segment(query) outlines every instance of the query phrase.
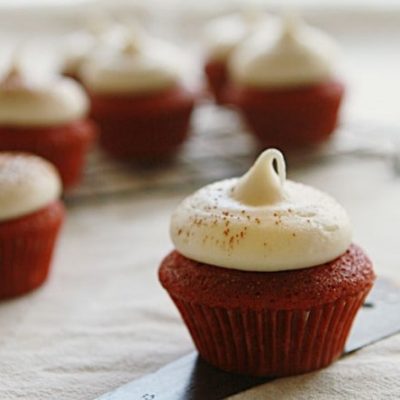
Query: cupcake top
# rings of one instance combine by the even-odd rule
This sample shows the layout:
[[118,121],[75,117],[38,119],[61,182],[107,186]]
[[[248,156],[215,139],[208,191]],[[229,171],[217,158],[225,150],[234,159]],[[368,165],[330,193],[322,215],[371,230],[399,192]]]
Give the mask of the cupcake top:
[[308,26],[298,18],[292,15],[288,15],[283,18],[281,23],[270,29],[254,36],[243,44],[234,54],[229,65],[229,70],[233,80],[239,84],[252,87],[288,87],[315,84],[329,80],[335,75],[335,56],[337,52],[337,45],[329,36],[318,30]]
[[160,40],[148,37],[141,32],[137,31],[127,38],[123,46],[96,52],[84,65],[81,72],[81,77],[85,85],[93,92],[104,94],[134,94],[160,91],[175,86],[180,79],[182,59],[180,52],[173,46]]
[[204,38],[207,54],[207,56],[210,60],[223,61],[227,60],[228,58],[240,43],[259,29],[271,22],[272,18],[265,13],[258,12],[253,10],[248,10],[215,19],[206,25],[204,34]]
[[89,24],[85,28],[68,35],[63,44],[63,51],[61,57],[61,72],[64,74],[68,74],[74,76],[74,77],[78,75],[83,64],[90,54],[100,48],[114,46],[120,41],[124,31],[123,27],[111,23],[108,19],[102,18],[97,18]]
[[37,80],[28,77],[23,74],[18,67],[14,65],[0,83],[0,125],[19,126],[53,126],[71,122],[82,118],[87,115],[89,106],[88,98],[80,85],[71,79],[57,76],[53,76],[45,80]]
[[85,59],[88,55],[98,44],[100,36],[100,32],[84,31],[82,32],[76,32],[66,39],[64,46],[64,51],[62,55],[62,61],[61,72],[64,74],[77,75]]
[[[352,235],[349,219],[344,209],[330,196],[311,187],[286,179],[285,162],[281,153],[273,148],[262,153],[247,173],[241,177],[224,180],[204,187],[183,201],[172,215],[170,230],[172,240],[178,251],[185,256],[196,261],[227,268],[251,271],[274,271],[291,270],[312,267],[333,260],[344,253],[350,247]],[[277,173],[274,168],[276,162]]]
[[39,157],[32,155],[21,153],[14,153],[0,152],[0,222],[26,215],[39,210],[59,198],[62,190],[60,179],[56,170],[50,163]]

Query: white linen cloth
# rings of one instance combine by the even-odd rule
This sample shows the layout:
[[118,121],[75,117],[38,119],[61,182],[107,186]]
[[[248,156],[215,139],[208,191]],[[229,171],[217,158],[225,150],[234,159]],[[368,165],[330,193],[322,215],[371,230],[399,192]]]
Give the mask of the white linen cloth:
[[[157,198],[133,195],[106,199],[70,207],[50,278],[45,286],[29,295],[0,304],[0,400],[85,400],[90,399],[151,371],[193,350],[191,340],[172,303],[157,281],[157,269],[160,261],[172,247],[168,235],[169,213],[185,193]],[[395,179],[387,165],[379,161],[347,160],[343,158],[313,170],[289,171],[289,177],[313,184],[337,197],[349,211],[355,227],[355,238],[368,252],[375,262],[377,273],[400,281],[398,231],[400,216],[400,179]],[[396,399],[400,397],[400,336],[396,336],[354,354],[321,371],[293,378],[281,379],[234,398],[238,399]]]

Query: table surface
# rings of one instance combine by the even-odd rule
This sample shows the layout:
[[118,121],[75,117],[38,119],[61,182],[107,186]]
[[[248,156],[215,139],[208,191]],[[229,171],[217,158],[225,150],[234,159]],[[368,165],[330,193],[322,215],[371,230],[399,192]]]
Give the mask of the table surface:
[[[0,304],[0,398],[10,400],[22,399],[39,400],[59,399],[66,400],[90,399],[157,368],[191,351],[193,344],[173,305],[156,280],[159,262],[172,248],[168,235],[170,212],[187,193],[182,187],[179,192],[149,193],[126,193],[122,195],[99,197],[80,203],[75,201],[68,203],[68,218],[64,227],[49,281],[43,288],[27,296]],[[346,207],[353,221],[355,241],[365,248],[375,263],[377,274],[400,281],[400,250],[398,233],[400,218],[400,181],[385,158],[347,157],[332,158],[317,167],[305,164],[289,170],[289,177],[315,186],[332,194]],[[291,399],[396,399],[400,397],[400,335],[372,346],[340,361],[325,370],[298,377],[281,379],[239,395],[235,399],[263,399],[268,398]],[[400,33],[395,30],[381,46],[372,31],[362,40],[341,34],[347,60],[346,70],[352,91],[345,112],[353,118],[372,118],[387,123],[397,123],[400,89],[398,75],[400,58],[395,46]]]

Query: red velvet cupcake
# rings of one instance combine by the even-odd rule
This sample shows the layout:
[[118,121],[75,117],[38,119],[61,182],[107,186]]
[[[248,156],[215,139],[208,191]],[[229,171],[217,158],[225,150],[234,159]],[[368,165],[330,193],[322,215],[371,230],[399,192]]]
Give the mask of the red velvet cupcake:
[[334,131],[337,125],[340,106],[344,93],[344,84],[336,76],[334,68],[335,43],[323,33],[291,18],[286,18],[274,31],[254,37],[237,50],[231,60],[229,68],[231,86],[227,89],[226,96],[240,111],[249,129],[256,137],[262,147],[274,146],[285,149],[317,145],[327,140]]
[[[282,155],[276,150],[266,150],[244,177],[225,180],[205,187],[183,201],[173,215],[171,225],[171,235],[176,249],[163,260],[159,272],[160,281],[177,306],[201,356],[213,365],[226,371],[257,376],[285,376],[303,373],[327,366],[341,355],[354,318],[373,284],[375,277],[371,262],[362,249],[352,243],[350,222],[345,211],[334,199],[315,189],[285,179],[285,165]],[[273,168],[276,161],[278,173]]]
[[38,287],[44,282],[48,274],[57,237],[64,218],[64,208],[59,199],[61,192],[61,182],[55,169],[51,164],[36,156],[19,153],[0,153],[0,295],[0,299],[21,295]]
[[55,165],[59,172],[65,189],[69,189],[78,183],[81,177],[86,155],[95,137],[96,131],[94,123],[87,118],[88,108],[88,100],[82,88],[75,82],[66,78],[55,77],[45,81],[39,81],[29,80],[21,75],[17,68],[13,68],[6,78],[0,84],[0,151],[18,151],[34,153],[48,160]]
[[205,31],[205,35],[206,59],[204,67],[204,73],[206,77],[209,90],[217,103],[222,104],[226,103],[225,94],[225,90],[229,81],[229,77],[227,65],[229,59],[237,47],[255,32],[272,23],[272,18],[263,13],[249,11],[233,14],[216,19],[207,24]]
[[147,38],[137,32],[136,38],[129,37],[122,48],[116,48],[111,51],[97,53],[85,65],[82,71],[82,79],[90,95],[92,103],[92,116],[100,126],[100,145],[112,156],[119,159],[147,160],[169,157],[177,152],[187,137],[194,100],[194,94],[181,83],[179,63],[182,59],[176,49],[158,40]]

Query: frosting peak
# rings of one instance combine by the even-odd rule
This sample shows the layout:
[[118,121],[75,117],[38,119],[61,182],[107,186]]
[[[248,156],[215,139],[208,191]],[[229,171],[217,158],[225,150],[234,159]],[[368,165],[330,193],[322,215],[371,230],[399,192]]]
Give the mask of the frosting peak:
[[301,29],[303,24],[303,22],[299,17],[299,16],[294,13],[291,12],[285,13],[282,18],[282,33],[281,40],[295,40],[297,35]]
[[[244,204],[254,206],[260,206],[274,203],[282,199],[283,193],[283,187],[286,177],[286,168],[284,159],[282,153],[275,149],[268,149],[260,155],[255,163],[245,175],[238,179],[237,183],[233,190],[232,197]],[[277,164],[277,173],[274,168],[274,160]]]
[[313,84],[329,80],[334,76],[335,58],[337,51],[336,43],[328,36],[319,30],[308,26],[297,16],[288,13],[279,24],[274,25],[272,29],[261,31],[245,42],[237,50],[230,61],[229,69],[233,79],[240,84],[255,87],[286,87]]
[[207,54],[210,59],[221,61],[226,61],[241,43],[255,32],[261,29],[265,26],[269,26],[274,24],[275,18],[263,12],[253,9],[246,9],[241,12],[232,14],[222,17],[216,19],[207,24],[204,34],[205,44],[207,48]]
[[88,20],[84,27],[67,35],[64,40],[60,63],[61,72],[74,77],[79,76],[80,70],[83,64],[92,53],[101,49],[111,47],[120,46],[122,40],[126,35],[126,28],[120,24],[116,24],[106,15],[101,13]]
[[266,17],[265,13],[261,12],[257,9],[251,8],[247,8],[243,10],[240,13],[242,20],[250,26],[253,24],[257,24],[263,21]]
[[140,48],[136,40],[132,39],[130,39],[125,45],[123,50],[124,54],[129,55],[133,55],[133,56],[138,54],[140,50]]
[[11,67],[8,72],[5,76],[0,84],[0,87],[4,90],[12,90],[17,87],[20,87],[24,85],[24,80],[22,76],[21,72],[17,64],[13,63]]
[[6,76],[0,82],[0,125],[19,126],[50,126],[67,123],[86,117],[89,105],[87,97],[80,85],[71,79],[60,77],[52,77],[46,80],[38,80],[24,75],[16,65],[13,65]]
[[[261,154],[257,161],[244,176],[225,180],[206,186],[184,200],[175,211],[172,216],[170,229],[172,240],[179,252],[187,257],[197,261],[227,268],[255,271],[275,271],[307,268],[331,261],[345,252],[351,243],[351,225],[345,210],[330,196],[311,187],[285,179],[285,163],[282,154],[278,150],[270,149]],[[277,172],[273,169],[276,162]]]

